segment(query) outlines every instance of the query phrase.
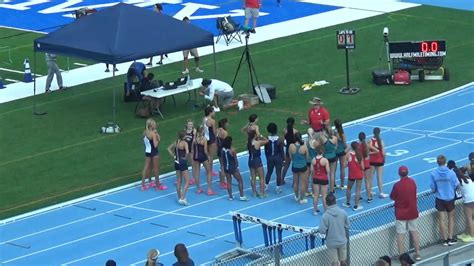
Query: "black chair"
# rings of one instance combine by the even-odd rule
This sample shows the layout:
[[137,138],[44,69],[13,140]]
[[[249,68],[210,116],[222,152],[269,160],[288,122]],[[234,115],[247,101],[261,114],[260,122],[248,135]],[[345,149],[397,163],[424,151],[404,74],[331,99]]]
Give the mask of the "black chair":
[[216,19],[216,26],[219,32],[218,39],[217,37],[216,44],[221,38],[222,37],[225,41],[227,46],[234,40],[238,41],[242,43],[241,37],[239,33],[241,29],[241,26],[233,20],[231,16],[226,16],[228,17],[220,17]]

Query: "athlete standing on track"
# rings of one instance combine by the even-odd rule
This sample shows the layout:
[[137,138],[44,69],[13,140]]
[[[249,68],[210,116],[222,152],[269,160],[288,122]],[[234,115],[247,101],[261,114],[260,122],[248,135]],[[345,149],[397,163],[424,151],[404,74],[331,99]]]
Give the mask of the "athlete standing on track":
[[219,120],[218,125],[219,126],[217,130],[216,138],[217,148],[217,156],[219,160],[220,168],[219,174],[220,184],[222,184],[221,189],[226,189],[228,185],[226,182],[225,174],[223,168],[222,155],[223,141],[228,135],[228,129],[227,131],[228,124],[228,120],[227,118],[223,118]]
[[301,133],[297,132],[295,135],[295,143],[290,144],[289,149],[288,147],[290,157],[292,162],[293,184],[294,196],[295,200],[301,204],[307,203],[307,199],[305,197],[305,193],[307,190],[308,183],[307,176],[307,161],[308,151],[302,139]]
[[291,117],[286,119],[287,126],[284,132],[285,144],[285,159],[283,168],[282,172],[283,184],[285,184],[285,179],[286,175],[291,163],[291,157],[289,154],[289,147],[290,145],[295,143],[295,135],[298,131],[294,128],[294,124],[295,122],[294,118]]
[[324,149],[323,145],[317,148],[317,153],[316,157],[312,160],[311,165],[313,172],[312,178],[313,202],[313,214],[316,215],[320,212],[318,205],[319,195],[322,195],[323,206],[325,211],[327,208],[326,197],[328,189],[327,190],[328,184],[328,174],[330,170],[329,167],[329,161],[323,157]]
[[373,199],[372,194],[372,178],[370,175],[370,168],[369,149],[366,140],[366,135],[364,132],[360,132],[358,136],[359,143],[358,148],[361,155],[363,159],[363,163],[364,167],[363,171],[365,179],[367,197],[367,201],[368,203],[372,202]]
[[[342,122],[338,119],[334,120],[334,124],[336,131],[337,142],[336,153],[337,158],[338,156],[339,166],[340,180],[340,184],[339,188],[344,190],[345,186],[345,169],[346,165],[345,156],[348,148],[347,145],[346,136],[343,129]],[[337,169],[337,164],[336,167]]]
[[384,143],[380,136],[380,128],[376,127],[373,130],[373,136],[370,140],[368,144],[369,151],[370,165],[370,173],[369,171],[370,179],[372,182],[375,171],[377,172],[377,181],[379,193],[379,198],[385,198],[389,195],[383,193],[383,168],[385,161],[385,154]]
[[229,200],[233,200],[232,187],[232,175],[237,180],[240,196],[240,201],[248,201],[244,194],[242,177],[239,170],[238,165],[238,159],[235,151],[232,147],[232,137],[228,136],[224,139],[222,153],[221,157],[223,158],[223,169],[225,173],[227,180],[227,185],[228,183],[227,190],[228,190]]
[[356,184],[355,203],[352,210],[357,211],[363,209],[363,206],[360,205],[360,196],[362,180],[364,176],[364,168],[365,170],[364,161],[365,161],[361,152],[359,148],[360,144],[356,142],[351,142],[351,151],[346,155],[346,159],[348,163],[348,173],[349,179],[347,188],[346,193],[346,203],[343,204],[343,206],[349,208],[351,207],[350,200],[352,188],[355,182]]
[[[160,140],[160,136],[156,129],[157,125],[154,119],[150,118],[146,122],[146,126],[145,130],[143,134],[144,135],[143,139],[145,148],[145,160],[144,167],[142,172],[141,189],[143,191],[155,185],[157,190],[165,190],[168,188],[161,184],[159,178],[159,165],[160,157],[158,147]],[[152,183],[151,177],[149,176],[151,167],[153,168],[153,172],[155,176],[155,183]],[[147,185],[145,184],[145,180],[148,176],[149,184]]]
[[329,189],[331,193],[335,193],[335,174],[337,161],[338,159],[336,153],[338,139],[337,138],[333,133],[332,129],[329,127],[330,128],[325,128],[322,134],[321,135],[320,140],[322,144],[324,147],[324,156],[329,162],[330,169],[329,174]]
[[[177,194],[178,198],[178,203],[185,206],[189,205],[186,198],[186,194],[189,187],[189,179],[188,164],[187,160],[189,152],[187,143],[185,139],[186,135],[186,130],[182,130],[178,132],[178,137],[175,143],[173,143],[168,147],[168,151],[171,156],[175,159],[174,163],[175,167],[177,180],[176,187]],[[183,189],[181,189],[181,185],[184,183]]]
[[[185,139],[188,145],[189,153],[188,158],[188,162],[194,162],[192,161],[193,155],[193,142],[196,135],[196,129],[192,120],[193,119],[188,119],[185,126],[186,134]],[[194,168],[194,164],[192,164],[192,179],[190,179],[190,185],[192,185],[196,182],[195,180],[196,178]]]
[[[208,184],[208,188],[212,188],[212,175],[215,175],[219,173],[214,173],[213,168],[213,159],[215,155],[217,149],[216,138],[216,123],[214,118],[215,112],[213,106],[207,106],[204,111],[205,116],[203,120],[202,124],[204,128],[204,135],[207,141],[207,145],[209,160],[211,167],[211,177],[207,179]],[[223,188],[227,187],[227,185],[221,182],[220,187]]]
[[[250,170],[251,176],[251,183],[253,195],[254,197],[257,196],[260,198],[266,198],[265,189],[265,183],[264,176],[265,178],[261,156],[261,147],[268,143],[268,139],[258,136],[256,130],[251,130],[248,134],[248,138],[247,147],[249,156],[248,161],[248,166]],[[257,193],[256,188],[257,175],[259,177],[260,185],[260,193]]]
[[[204,136],[204,129],[201,125],[197,131],[192,145],[193,145],[193,175],[196,179],[196,185],[197,189],[196,193],[199,194],[203,192],[200,186],[200,166],[203,165],[205,170],[207,179],[211,179],[211,174],[209,158],[207,148],[207,141]],[[207,195],[214,195],[215,193],[213,192],[211,187],[208,187]]]
[[267,171],[265,179],[265,188],[268,189],[268,188],[274,168],[276,172],[276,193],[278,194],[282,192],[282,170],[284,158],[284,144],[280,137],[277,134],[277,125],[274,123],[268,123],[267,130],[269,134],[268,138],[268,142],[265,146],[265,153],[267,161]]

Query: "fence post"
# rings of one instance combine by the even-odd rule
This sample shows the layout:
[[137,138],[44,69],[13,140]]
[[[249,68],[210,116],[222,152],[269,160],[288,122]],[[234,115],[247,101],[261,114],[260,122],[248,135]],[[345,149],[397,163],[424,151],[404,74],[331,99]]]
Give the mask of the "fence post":
[[281,256],[280,252],[282,249],[282,245],[283,244],[279,243],[275,246],[274,251],[274,257],[275,261],[274,259],[275,266],[280,266],[280,262]]
[[350,260],[351,262],[350,257],[350,243],[349,228],[346,228],[346,229],[347,247],[346,246],[347,257],[346,261],[348,266],[350,266],[351,265]]

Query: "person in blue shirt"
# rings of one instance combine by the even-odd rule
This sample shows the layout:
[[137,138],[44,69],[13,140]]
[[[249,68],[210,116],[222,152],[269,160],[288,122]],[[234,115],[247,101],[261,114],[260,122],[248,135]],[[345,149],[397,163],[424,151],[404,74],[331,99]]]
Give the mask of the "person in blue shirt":
[[[127,72],[126,96],[126,97],[130,96],[131,93],[133,89],[132,86],[135,83],[141,83],[144,79],[146,75],[146,67],[143,63],[139,62],[135,62],[130,65],[130,66]],[[138,85],[136,88],[138,89]]]
[[[460,185],[455,173],[446,166],[446,157],[443,155],[438,155],[437,160],[438,168],[432,171],[430,177],[430,189],[434,192],[436,197],[435,202],[435,207],[438,212],[438,219],[441,236],[443,240],[443,245],[447,246],[451,246],[457,243],[457,239],[453,239],[454,222],[455,196],[455,190]],[[446,214],[447,212],[448,220],[448,227],[446,231]]]

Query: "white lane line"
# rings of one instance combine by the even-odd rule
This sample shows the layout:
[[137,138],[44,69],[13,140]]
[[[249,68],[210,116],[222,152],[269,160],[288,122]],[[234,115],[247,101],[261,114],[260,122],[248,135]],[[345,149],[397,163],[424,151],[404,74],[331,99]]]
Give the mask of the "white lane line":
[[88,66],[88,64],[81,63],[75,62],[72,64],[79,66]]
[[14,82],[14,83],[23,82],[18,80],[7,78],[5,78],[5,81]]
[[176,213],[167,211],[162,211],[148,208],[136,207],[131,205],[127,205],[99,199],[94,199],[97,201],[123,207],[132,209],[141,210],[149,212],[159,213],[172,215],[179,216],[194,218],[203,219],[217,220],[220,221],[230,222],[233,220],[229,219],[221,219],[210,217],[194,215],[180,213]]
[[[15,73],[24,74],[24,71],[20,71],[11,69],[4,68],[0,68],[0,70],[4,70],[3,71]],[[37,77],[42,77],[42,75],[36,74]],[[34,74],[33,72],[32,75]]]

